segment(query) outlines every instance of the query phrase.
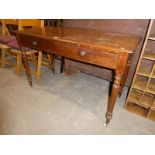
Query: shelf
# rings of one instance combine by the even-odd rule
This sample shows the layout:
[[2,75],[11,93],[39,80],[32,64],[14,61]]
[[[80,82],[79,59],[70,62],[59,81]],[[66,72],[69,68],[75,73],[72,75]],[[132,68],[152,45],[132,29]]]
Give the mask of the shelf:
[[136,78],[135,82],[133,84],[133,88],[134,88],[144,91],[147,83],[147,79],[145,78]]
[[154,99],[154,96],[152,94],[146,93],[145,93],[141,101],[141,104],[148,106],[146,107],[151,107],[153,103]]
[[155,78],[155,68],[152,75],[152,78]]
[[154,96],[154,95],[147,93],[146,92],[141,100],[142,95],[142,91],[134,89],[133,88],[129,96],[129,100],[132,102],[137,104],[138,105],[146,107],[146,108],[151,107],[152,104],[153,106]]
[[155,53],[150,52],[146,52],[144,53],[142,58],[151,60],[155,60]]
[[137,74],[149,77],[151,73],[150,69],[147,67],[139,67]]
[[146,87],[146,91],[155,95],[155,80],[151,80],[147,88]]
[[149,112],[149,108],[146,108],[138,105],[132,102],[128,101],[125,109],[128,111],[138,115],[149,119],[150,120],[155,121],[155,108],[153,111],[152,109],[148,117],[147,116]]
[[128,111],[144,117],[151,120],[155,121],[155,50],[154,52],[155,46],[155,23],[153,19],[150,22],[147,33],[145,41],[143,45],[143,46],[140,59],[138,64],[137,67],[136,72],[134,77],[133,82],[129,91],[129,95],[126,102],[125,109]]
[[155,23],[153,22],[151,31],[150,32],[148,39],[152,41],[155,41],[155,30],[154,32],[155,28],[154,30],[155,26]]
[[153,35],[148,38],[148,39],[154,41],[155,41],[155,35],[154,37]]
[[151,108],[154,110],[155,110],[155,100],[154,98],[154,102]]
[[149,114],[148,119],[153,120],[151,121],[155,121],[155,110],[153,110],[150,112],[150,116]]
[[132,112],[136,114],[141,116],[146,117],[148,113],[148,109],[144,107],[138,105],[132,102],[128,101],[127,103],[126,110],[129,110],[127,111]]
[[137,89],[132,89],[130,96],[129,95],[129,100],[130,100],[137,103],[139,102],[142,96],[142,91],[136,90]]

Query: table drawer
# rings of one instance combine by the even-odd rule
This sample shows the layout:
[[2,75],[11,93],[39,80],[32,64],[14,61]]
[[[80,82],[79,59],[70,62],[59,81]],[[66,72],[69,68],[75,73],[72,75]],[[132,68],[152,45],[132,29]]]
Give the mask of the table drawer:
[[117,61],[118,55],[116,54],[105,51],[100,51],[95,49],[89,48],[85,48],[81,46],[71,44],[69,43],[55,42],[53,43],[54,47],[54,50],[57,51],[58,55],[60,55],[69,58],[77,60],[86,62],[97,65],[114,69],[116,68]]
[[116,54],[105,51],[100,51],[94,50],[93,52],[92,59],[92,63],[96,64],[97,65],[110,68],[115,69],[117,65],[118,55]]
[[59,55],[69,58],[81,61],[92,63],[92,50],[87,48],[83,48],[77,45],[75,45],[68,43],[63,43],[56,42],[52,43],[54,44],[54,50],[57,51],[58,55]]
[[22,46],[24,46],[34,49],[42,51],[52,52],[53,54],[52,50],[53,52],[53,46],[52,42],[53,44],[52,40],[49,40],[36,37],[28,36],[25,35],[20,37],[22,44]]
[[33,49],[50,52],[56,54],[69,58],[73,59],[90,63],[105,67],[116,69],[117,59],[117,54],[112,53],[105,51],[101,51],[89,48],[82,47],[77,45],[74,45],[70,43],[54,41],[52,40],[48,40],[41,38],[29,36],[23,35],[25,36],[21,36],[20,40],[21,38],[22,45]]

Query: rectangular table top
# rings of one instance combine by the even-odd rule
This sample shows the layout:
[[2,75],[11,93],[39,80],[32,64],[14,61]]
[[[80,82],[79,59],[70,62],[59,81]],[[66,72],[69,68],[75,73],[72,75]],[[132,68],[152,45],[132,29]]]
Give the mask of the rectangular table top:
[[39,28],[41,27],[38,27],[30,29],[26,29],[19,31],[14,32],[17,34],[19,34],[31,36],[47,39],[53,39],[51,40],[66,42],[74,44],[81,46],[84,46],[89,48],[93,48],[101,50],[105,50],[111,52],[117,53],[122,52],[133,53],[136,47],[140,40],[140,37],[116,33],[107,33],[100,31],[89,29],[69,28],[65,27],[61,28],[51,27],[47,27]]

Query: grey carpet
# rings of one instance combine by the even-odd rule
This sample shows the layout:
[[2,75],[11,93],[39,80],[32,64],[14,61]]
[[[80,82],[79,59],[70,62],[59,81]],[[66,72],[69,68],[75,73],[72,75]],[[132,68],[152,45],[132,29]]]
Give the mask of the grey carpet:
[[155,134],[155,122],[153,122],[144,118],[128,112],[123,109],[127,91],[126,87],[124,91],[122,97],[118,99],[114,111],[113,119],[108,127],[104,127],[106,107],[107,107],[108,94],[109,82],[96,77],[92,76],[82,73],[75,74],[72,76],[68,76],[59,73],[59,63],[58,63],[55,76],[52,71],[46,68],[42,67],[41,79],[38,83],[33,75],[33,86],[34,87],[30,88],[26,79],[25,73],[20,77],[16,75],[14,70],[10,68],[0,68],[0,134],[62,134],[103,134],[101,135],[110,134]]

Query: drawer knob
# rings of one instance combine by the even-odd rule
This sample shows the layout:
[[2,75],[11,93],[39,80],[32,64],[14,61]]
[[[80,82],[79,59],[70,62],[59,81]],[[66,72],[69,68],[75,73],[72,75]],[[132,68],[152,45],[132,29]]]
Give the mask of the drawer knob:
[[80,56],[85,56],[87,52],[83,50],[81,51],[80,52]]
[[38,42],[36,41],[32,41],[33,46],[34,45],[38,45]]

